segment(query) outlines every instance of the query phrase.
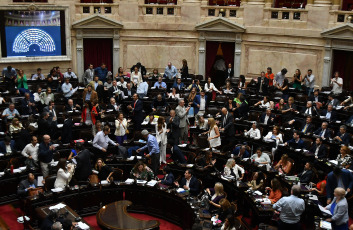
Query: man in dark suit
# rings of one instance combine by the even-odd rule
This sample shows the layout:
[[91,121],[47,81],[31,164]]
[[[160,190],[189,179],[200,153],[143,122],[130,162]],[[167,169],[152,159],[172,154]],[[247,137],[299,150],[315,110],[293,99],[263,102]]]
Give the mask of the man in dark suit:
[[241,103],[239,107],[238,106],[234,112],[234,117],[236,118],[240,118],[247,117],[249,111],[249,107],[246,101],[245,100],[244,96],[241,96],[239,100],[240,100]]
[[93,157],[93,153],[92,153],[87,149],[83,149],[83,147],[81,143],[77,143],[76,146],[77,155],[75,158],[77,163],[74,176],[78,181],[87,181],[87,180],[90,174],[91,176],[92,171],[91,162],[91,157]]
[[328,122],[323,122],[320,128],[315,131],[314,134],[317,135],[323,139],[323,140],[327,139],[331,137],[331,133],[329,129],[328,128]]
[[56,111],[54,101],[50,101],[52,102],[49,102],[49,105],[43,108],[43,112],[45,112],[49,113],[49,117],[48,120],[50,123],[54,123],[57,124],[57,115],[58,115]]
[[37,186],[37,181],[33,173],[29,173],[27,177],[27,179],[21,181],[18,186],[17,189],[17,194],[20,196],[27,196],[29,191],[36,188]]
[[138,99],[138,95],[135,93],[133,96],[133,101],[130,106],[129,104],[128,106],[128,110],[132,111],[133,115],[134,129],[136,131],[140,131],[141,129],[141,123],[142,123],[144,119],[143,108],[143,103],[142,101]]
[[335,167],[334,170],[327,175],[326,191],[327,193],[327,204],[330,204],[334,196],[333,193],[334,193],[334,189],[338,187],[338,184],[340,180],[343,187],[343,189],[345,189],[347,193],[350,193],[353,186],[353,174],[349,171],[348,170],[339,168],[340,167]]
[[[0,141],[0,153],[4,154],[5,156],[10,155],[16,154],[15,143],[15,141],[10,139],[12,138],[9,136],[5,136],[5,137],[3,141]],[[10,153],[7,148],[8,147],[10,147],[9,150],[11,149]]]
[[300,135],[298,131],[294,131],[293,134],[293,138],[285,143],[286,146],[288,146],[292,147],[296,149],[303,149],[305,148],[305,144],[303,140],[300,137]]
[[162,169],[162,173],[163,171],[164,176],[162,180],[160,180],[160,183],[164,185],[171,186],[174,184],[174,176],[172,172],[171,171],[170,167],[167,165]]
[[266,112],[262,113],[262,115],[260,117],[260,123],[262,123],[270,126],[274,125],[275,117],[276,116],[272,113],[271,109],[266,109]]
[[181,83],[181,78],[177,78],[176,82],[174,82],[174,83],[172,87],[172,88],[176,88],[176,89],[179,94],[181,90],[182,91],[185,87],[184,83],[182,81]]
[[340,103],[338,99],[337,100],[333,94],[330,94],[328,97],[327,106],[330,105],[331,105],[335,108],[340,105]]
[[174,184],[178,187],[182,188],[189,191],[192,196],[196,196],[199,194],[200,186],[198,179],[194,176],[193,177],[193,172],[191,169],[187,169],[184,174],[184,176],[181,180],[180,185],[178,182],[174,182]]
[[340,130],[337,134],[336,137],[333,138],[338,141],[339,141],[340,144],[344,144],[344,145],[348,146],[350,142],[351,136],[350,134],[346,132],[347,128],[345,125],[341,125],[343,126],[340,126]]
[[173,160],[181,164],[185,164],[187,163],[187,159],[186,161],[185,156],[177,144],[173,143],[175,141],[171,140],[167,142],[172,146],[173,146],[171,150],[172,150],[172,154],[171,156]]
[[200,95],[196,95],[194,101],[194,107],[195,113],[196,115],[199,111],[204,112],[205,112],[205,109],[206,111],[208,105],[207,104],[207,96],[205,95],[205,91],[202,90],[200,93]]
[[310,182],[311,182],[312,179],[314,175],[314,172],[312,170],[312,166],[311,162],[306,162],[305,167],[304,165],[304,170],[296,176],[300,177],[299,178],[301,183],[306,183],[306,184]]
[[233,68],[231,63],[229,63],[228,66],[227,71],[226,69],[225,74],[226,80],[231,80],[234,76],[234,68]]
[[169,128],[168,137],[168,143],[170,139],[171,140],[173,141],[173,144],[170,145],[177,145],[179,142],[180,132],[179,123],[180,125],[180,120],[178,116],[176,116],[176,114],[175,110],[171,110],[170,113],[170,118],[166,121],[168,121],[167,126],[168,130]]
[[224,106],[221,111],[222,113],[221,119],[220,122],[220,127],[221,127],[220,131],[224,133],[225,137],[223,139],[222,137],[222,142],[223,150],[230,150],[234,145],[234,138],[235,132],[234,119],[232,114],[228,112],[226,108]]
[[320,103],[322,104],[324,101],[322,97],[323,96],[319,96],[319,89],[316,89],[312,95],[311,93],[311,95],[308,100],[308,101],[312,101],[314,105],[315,104]]
[[335,111],[333,111],[333,107],[330,103],[330,105],[328,105],[327,109],[323,110],[321,114],[321,116],[325,116],[325,119],[329,121],[330,122],[335,122],[337,119],[337,115]]
[[314,125],[312,123],[312,118],[311,116],[307,116],[306,119],[305,123],[302,124],[300,131],[305,135],[309,135],[309,136],[313,134],[314,130]]
[[33,98],[31,98],[29,93],[25,93],[25,99],[24,97],[21,101],[21,114],[23,115],[27,115],[36,114],[37,112]]
[[237,156],[241,159],[248,158],[250,158],[250,153],[247,151],[246,146],[247,145],[241,145],[243,146],[239,146],[234,149],[232,153],[233,154],[235,155],[233,156]]
[[80,110],[81,108],[81,106],[77,104],[74,104],[73,100],[71,99],[68,100],[68,104],[66,104],[65,108],[66,112],[74,112],[76,110]]
[[131,97],[136,93],[136,89],[135,89],[131,87],[131,83],[127,83],[127,88],[123,90],[123,96],[127,97],[125,96]]
[[265,71],[264,73],[262,70],[260,78],[259,76],[257,82],[257,83],[256,87],[257,85],[257,92],[258,92],[262,95],[268,95],[268,89],[269,83],[269,79],[265,77]]
[[155,112],[158,110],[161,111],[165,111],[167,107],[168,104],[167,103],[165,99],[162,95],[163,94],[158,94],[154,99],[151,105],[151,107],[154,113]]
[[112,85],[108,90],[108,95],[110,98],[113,97],[117,100],[120,100],[121,88],[120,90],[118,84],[117,86],[117,81],[115,80],[112,81]]
[[312,101],[307,101],[306,107],[302,109],[301,113],[305,116],[316,116],[318,115],[316,107],[313,107],[313,105]]
[[327,148],[326,146],[322,144],[323,140],[321,137],[318,137],[308,151],[314,154],[316,159],[321,159],[326,157],[327,155]]
[[72,139],[72,129],[73,123],[71,117],[67,116],[69,115],[65,113],[63,115],[64,123],[62,129],[61,140],[63,144],[70,143]]
[[136,67],[138,68],[140,73],[141,73],[142,77],[143,77],[145,76],[147,71],[146,70],[145,66],[143,66],[139,61],[137,64],[132,66],[130,70],[132,70],[129,72],[134,72],[135,67]]
[[111,110],[115,112],[119,111],[120,105],[119,106],[115,99],[116,98],[112,97],[110,98],[110,102],[108,106],[107,105],[107,110]]

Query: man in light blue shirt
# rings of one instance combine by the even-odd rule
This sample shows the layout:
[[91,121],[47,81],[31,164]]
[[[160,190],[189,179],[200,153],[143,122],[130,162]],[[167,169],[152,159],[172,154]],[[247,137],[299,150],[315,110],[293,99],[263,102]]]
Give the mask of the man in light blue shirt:
[[299,198],[301,189],[302,188],[298,185],[293,185],[291,191],[291,196],[287,197],[283,197],[273,205],[273,209],[280,211],[279,230],[283,230],[294,229],[300,230],[300,218],[305,209],[305,203],[303,199]]
[[78,88],[73,89],[71,83],[69,83],[70,79],[71,78],[65,78],[65,83],[62,84],[62,90],[65,98],[69,99],[77,90]]
[[2,118],[3,118],[5,123],[6,123],[8,119],[12,119],[16,116],[20,116],[19,112],[15,109],[15,105],[12,103],[11,103],[8,108],[5,109],[2,114]]
[[156,175],[157,175],[159,167],[160,161],[160,151],[158,143],[156,137],[152,136],[154,135],[149,134],[147,130],[144,130],[140,133],[143,135],[144,139],[147,139],[147,144],[141,148],[135,151],[138,153],[147,149],[149,153],[145,156],[148,158],[151,157],[151,168],[155,174]]
[[137,86],[137,90],[136,92],[141,100],[142,98],[147,96],[148,90],[148,83],[144,81],[145,82],[140,83],[138,87]]
[[154,87],[157,89],[161,89],[165,90],[167,87],[166,83],[162,81],[162,77],[158,77],[158,81],[156,83],[155,81]]
[[117,146],[120,144],[116,143],[109,138],[110,129],[109,126],[105,126],[102,131],[98,132],[95,137],[93,141],[93,147],[94,147],[100,150],[105,153],[107,152],[108,147],[109,143],[115,146]]
[[170,79],[170,80],[176,78],[176,76],[178,72],[175,66],[173,66],[171,62],[168,62],[168,64],[166,68],[165,67],[164,77]]

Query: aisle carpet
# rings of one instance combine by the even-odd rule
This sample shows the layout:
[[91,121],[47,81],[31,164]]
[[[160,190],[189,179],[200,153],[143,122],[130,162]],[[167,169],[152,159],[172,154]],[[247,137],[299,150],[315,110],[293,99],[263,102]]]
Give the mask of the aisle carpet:
[[[1,205],[0,208],[0,230],[23,230],[23,225],[17,222],[17,218],[22,215],[22,211],[18,208],[15,208],[13,204],[9,204],[7,205]],[[142,214],[140,214],[130,213],[130,215],[136,218],[143,220],[158,220],[160,223],[160,229],[167,230],[181,230],[182,228],[169,222],[165,221],[165,220],[150,216]],[[85,217],[83,219],[91,226],[96,230],[100,230],[100,229],[97,224],[95,215],[91,216]]]

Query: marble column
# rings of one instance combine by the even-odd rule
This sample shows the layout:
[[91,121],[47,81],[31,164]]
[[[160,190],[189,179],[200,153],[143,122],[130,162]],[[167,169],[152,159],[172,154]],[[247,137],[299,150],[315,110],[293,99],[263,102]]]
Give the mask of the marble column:
[[234,61],[234,76],[235,78],[239,78],[241,66],[241,42],[242,42],[241,38],[241,34],[236,34],[235,46]]
[[117,29],[114,30],[113,41],[113,77],[117,73],[120,66],[120,39],[119,30]]
[[76,33],[76,49],[77,67],[77,74],[79,82],[83,82],[82,76],[85,70],[84,64],[83,43],[83,34],[82,30],[77,30]]
[[330,6],[332,4],[331,1],[332,0],[314,0],[314,6]]
[[206,75],[206,65],[205,67],[206,59],[206,40],[202,33],[199,39],[199,47],[198,52],[199,52],[198,74],[204,76],[204,80],[206,78],[205,73]]
[[326,40],[325,48],[324,65],[323,70],[322,81],[321,83],[323,87],[328,86],[329,86],[331,73],[331,69],[332,51],[331,40],[329,39]]

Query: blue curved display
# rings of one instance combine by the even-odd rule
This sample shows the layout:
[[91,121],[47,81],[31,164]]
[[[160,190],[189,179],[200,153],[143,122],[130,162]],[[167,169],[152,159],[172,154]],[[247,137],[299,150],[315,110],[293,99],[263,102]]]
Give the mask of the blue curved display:
[[7,52],[7,56],[54,56],[61,55],[61,41],[60,26],[42,26],[40,27],[5,27],[6,34]]

